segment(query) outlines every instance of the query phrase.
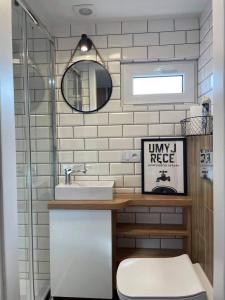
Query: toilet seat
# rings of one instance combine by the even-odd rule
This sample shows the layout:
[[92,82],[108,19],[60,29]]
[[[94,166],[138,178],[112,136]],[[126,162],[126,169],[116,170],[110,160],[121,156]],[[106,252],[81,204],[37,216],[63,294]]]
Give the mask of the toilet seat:
[[181,256],[169,258],[137,258],[127,259],[121,262],[118,268],[117,275],[117,286],[118,294],[121,300],[129,300],[133,299],[137,300],[141,299],[150,300],[169,300],[173,299],[182,300],[207,300],[206,292],[187,254]]

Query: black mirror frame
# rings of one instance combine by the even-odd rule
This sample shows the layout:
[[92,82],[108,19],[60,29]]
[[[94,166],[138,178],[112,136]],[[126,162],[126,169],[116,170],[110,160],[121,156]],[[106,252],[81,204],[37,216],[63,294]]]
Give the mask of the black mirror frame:
[[[104,107],[107,104],[111,97],[113,88],[112,79],[111,75],[104,65],[94,60],[89,60],[85,59],[87,60],[80,60],[75,62],[65,69],[63,76],[61,80],[61,84],[60,87],[62,96],[65,101],[72,109],[84,114],[93,113],[98,111]],[[89,111],[85,111],[79,110],[73,107],[67,100],[63,92],[63,81],[65,76],[67,72],[70,68],[72,66],[80,62],[87,62],[85,61],[92,62],[93,62],[103,67],[106,72],[108,73],[110,80],[111,84],[111,88],[107,101],[105,101],[105,103],[96,109],[94,110]]]

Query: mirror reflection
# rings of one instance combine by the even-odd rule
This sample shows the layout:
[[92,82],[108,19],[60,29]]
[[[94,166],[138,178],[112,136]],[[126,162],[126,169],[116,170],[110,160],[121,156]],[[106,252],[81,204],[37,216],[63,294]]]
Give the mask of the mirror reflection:
[[98,62],[90,60],[81,60],[71,65],[65,72],[62,79],[61,88],[62,94],[65,100],[73,109],[86,113],[95,111],[100,109],[107,103],[110,98],[112,91],[112,80],[110,75],[106,68]]

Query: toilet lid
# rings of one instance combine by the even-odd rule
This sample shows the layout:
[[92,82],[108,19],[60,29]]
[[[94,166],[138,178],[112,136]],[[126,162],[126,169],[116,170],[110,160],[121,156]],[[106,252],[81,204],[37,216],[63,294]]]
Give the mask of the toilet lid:
[[192,296],[205,292],[204,288],[201,283],[193,267],[192,263],[187,255],[181,255],[181,256],[170,258],[139,258],[127,259],[121,262],[118,268],[117,275],[117,288],[120,293],[126,297],[139,298],[147,298],[156,297],[161,298],[165,297],[170,298],[176,298]]

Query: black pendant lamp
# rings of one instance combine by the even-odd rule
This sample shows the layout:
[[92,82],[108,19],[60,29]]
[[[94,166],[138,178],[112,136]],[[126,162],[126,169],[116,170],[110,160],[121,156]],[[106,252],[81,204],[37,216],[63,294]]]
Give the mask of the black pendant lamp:
[[81,38],[78,44],[79,47],[82,52],[86,52],[90,50],[91,49],[93,44],[91,40],[91,39],[88,38],[86,34],[82,34]]

